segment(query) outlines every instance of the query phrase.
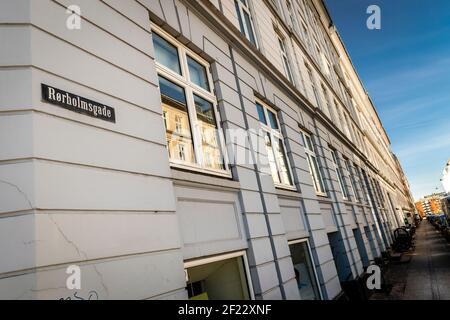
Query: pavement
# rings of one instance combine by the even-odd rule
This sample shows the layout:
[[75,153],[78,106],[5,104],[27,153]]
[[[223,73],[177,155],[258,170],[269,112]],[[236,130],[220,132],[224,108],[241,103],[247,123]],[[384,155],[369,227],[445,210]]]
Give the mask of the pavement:
[[410,262],[395,264],[391,263],[385,277],[387,283],[391,284],[392,288],[389,293],[376,293],[372,295],[371,299],[376,300],[450,300],[450,245],[445,239],[428,221],[424,220],[416,230],[415,241],[415,249],[408,252],[403,255],[402,260]]

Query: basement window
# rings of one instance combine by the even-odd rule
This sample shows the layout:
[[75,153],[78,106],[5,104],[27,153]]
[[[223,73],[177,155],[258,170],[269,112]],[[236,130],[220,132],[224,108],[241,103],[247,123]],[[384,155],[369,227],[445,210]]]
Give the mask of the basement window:
[[245,256],[241,255],[232,257],[226,255],[212,258],[207,258],[203,260],[185,263],[185,268],[187,285],[186,289],[190,300],[249,300],[252,298],[251,291],[248,281],[248,269],[245,263]]
[[305,240],[300,240],[289,243],[289,247],[294,268],[295,276],[301,300],[319,300],[321,299],[317,282],[317,278],[314,269],[309,248],[308,242]]

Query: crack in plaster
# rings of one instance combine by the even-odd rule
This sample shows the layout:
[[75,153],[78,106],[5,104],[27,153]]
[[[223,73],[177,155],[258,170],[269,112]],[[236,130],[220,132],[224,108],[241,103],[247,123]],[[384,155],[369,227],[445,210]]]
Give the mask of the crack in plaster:
[[[50,219],[57,229],[58,231],[66,241],[68,243],[75,249],[79,256],[87,260],[88,260],[88,257],[86,253],[78,248],[78,246],[71,240],[70,240],[60,227],[56,221],[54,219],[51,214],[48,214],[49,219]],[[97,268],[95,264],[91,264],[94,270],[97,274],[100,280],[100,282],[104,289],[107,294],[109,296],[109,292],[107,287],[104,282],[103,276],[102,275]]]
[[30,200],[27,195],[24,191],[22,191],[20,187],[10,182],[3,180],[0,179],[0,183],[2,183],[10,186],[16,189],[23,197],[27,202],[30,207],[30,209],[33,209],[33,206]]

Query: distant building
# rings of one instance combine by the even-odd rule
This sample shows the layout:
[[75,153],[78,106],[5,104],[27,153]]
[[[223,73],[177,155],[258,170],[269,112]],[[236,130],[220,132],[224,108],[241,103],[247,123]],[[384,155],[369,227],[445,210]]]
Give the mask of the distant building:
[[444,169],[443,174],[441,181],[444,189],[447,194],[450,194],[450,160],[448,160],[446,164]]
[[421,216],[422,217],[433,214],[439,214],[443,212],[441,201],[442,198],[445,197],[445,193],[434,193],[431,195],[426,196],[415,203],[415,205]]

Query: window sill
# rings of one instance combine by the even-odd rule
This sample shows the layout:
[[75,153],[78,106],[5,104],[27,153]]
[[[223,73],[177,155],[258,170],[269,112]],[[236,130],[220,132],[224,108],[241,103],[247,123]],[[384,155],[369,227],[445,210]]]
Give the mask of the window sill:
[[288,191],[298,192],[297,188],[295,186],[279,184],[278,183],[274,183],[275,188],[278,189]]
[[326,193],[316,192],[316,196],[323,198],[329,198],[327,194]]
[[220,177],[231,179],[232,179],[232,176],[231,171],[227,170],[222,170],[206,169],[198,166],[192,165],[188,165],[180,163],[170,162],[170,167],[176,169],[178,169],[186,171],[193,172],[206,175]]
[[288,188],[290,189],[278,187],[276,185],[275,189],[276,189],[277,196],[286,197],[297,198],[301,198],[301,196],[300,192],[296,189]]
[[182,185],[199,186],[208,186],[208,188],[221,189],[221,190],[228,189],[236,190],[240,189],[240,182],[232,180],[228,177],[208,175],[197,171],[181,169],[176,167],[171,168],[172,177],[174,181],[174,184]]

